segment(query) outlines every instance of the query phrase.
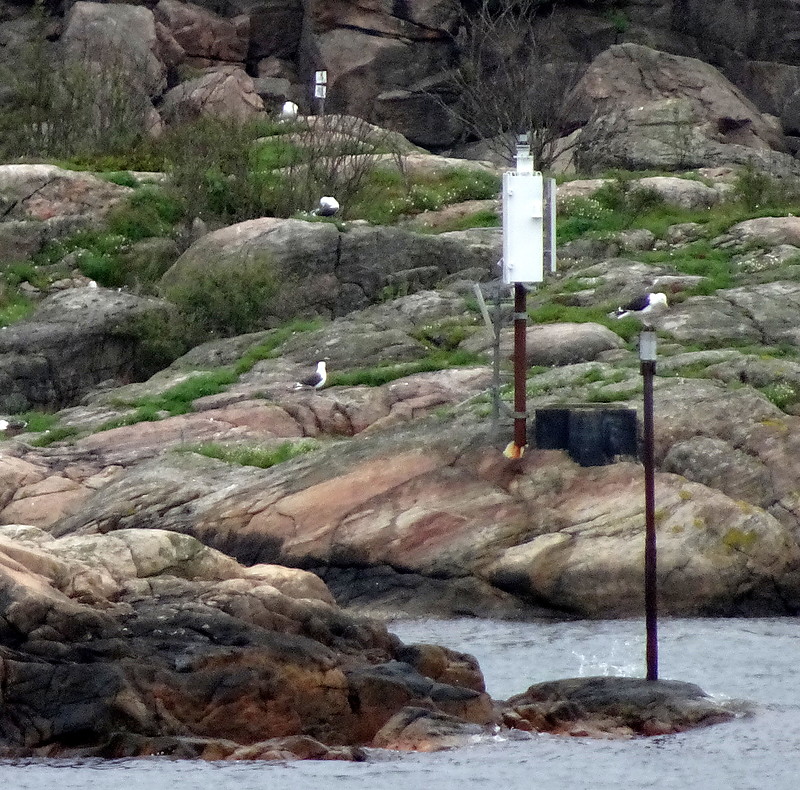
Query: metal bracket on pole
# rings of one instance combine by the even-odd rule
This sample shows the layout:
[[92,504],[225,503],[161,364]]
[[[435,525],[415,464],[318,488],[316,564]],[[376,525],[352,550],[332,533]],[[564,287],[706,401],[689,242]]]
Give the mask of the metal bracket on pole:
[[483,318],[484,322],[489,330],[494,331],[494,325],[489,314],[483,295],[482,291],[478,283],[473,283],[473,291],[477,300],[479,309]]
[[557,269],[556,234],[556,208],[557,186],[554,178],[549,178],[544,180],[544,203],[545,207],[544,228],[544,259],[548,266],[550,272],[555,273]]

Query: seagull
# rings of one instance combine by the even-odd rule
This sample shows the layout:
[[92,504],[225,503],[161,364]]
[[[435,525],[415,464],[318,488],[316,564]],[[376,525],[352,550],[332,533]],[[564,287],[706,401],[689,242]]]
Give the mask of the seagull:
[[665,293],[658,292],[656,293],[646,293],[639,296],[632,300],[627,304],[618,308],[612,315],[619,319],[632,315],[644,315],[668,307],[667,297]]
[[293,388],[295,390],[310,388],[317,390],[321,389],[325,385],[327,378],[326,365],[325,361],[319,361],[316,367],[316,371],[312,374],[302,379],[295,384]]
[[0,419],[0,434],[7,436],[14,436],[22,433],[27,426],[27,422],[22,420],[4,419]]
[[338,212],[340,205],[334,197],[330,196],[322,196],[320,199],[318,208],[313,213],[318,216],[329,217],[334,215]]
[[279,114],[279,120],[286,121],[294,120],[297,118],[299,109],[297,104],[291,101],[285,101]]

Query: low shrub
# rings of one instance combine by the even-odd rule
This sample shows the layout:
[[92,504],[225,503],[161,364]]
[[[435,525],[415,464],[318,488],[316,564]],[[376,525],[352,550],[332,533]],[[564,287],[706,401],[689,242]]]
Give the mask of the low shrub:
[[186,213],[184,203],[175,195],[151,184],[140,188],[123,204],[115,208],[108,216],[107,227],[110,233],[125,237],[128,241],[137,241],[150,237],[171,235],[176,225],[185,218]]
[[163,296],[178,307],[198,336],[230,336],[255,331],[263,327],[265,311],[281,286],[286,285],[286,280],[271,261],[261,256],[237,262],[235,267],[209,267],[205,270],[192,272],[190,276],[177,275],[176,279],[165,284],[162,288]]

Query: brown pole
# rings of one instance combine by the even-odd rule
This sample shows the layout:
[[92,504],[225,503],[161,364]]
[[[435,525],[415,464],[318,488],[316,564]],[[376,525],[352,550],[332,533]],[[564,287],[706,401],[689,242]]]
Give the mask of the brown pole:
[[658,680],[657,608],[657,552],[655,518],[654,453],[654,428],[653,383],[656,362],[644,359],[641,363],[641,372],[643,379],[643,459],[645,483],[645,593],[646,635],[646,680]]
[[514,444],[517,450],[521,453],[527,442],[526,409],[526,382],[527,364],[526,360],[527,298],[527,291],[523,283],[515,283],[514,300],[514,385],[515,389],[514,404]]

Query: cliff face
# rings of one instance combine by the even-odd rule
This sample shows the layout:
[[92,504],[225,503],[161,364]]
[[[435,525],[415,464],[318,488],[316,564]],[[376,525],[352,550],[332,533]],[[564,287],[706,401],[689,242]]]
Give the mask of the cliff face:
[[[472,22],[455,0],[408,0],[404,2],[239,1],[227,3],[161,1],[147,6],[79,2],[59,11],[38,31],[26,9],[13,3],[0,3],[0,73],[10,72],[26,43],[43,34],[65,50],[80,41],[83,53],[109,50],[97,41],[114,29],[125,29],[124,40],[114,43],[114,51],[130,51],[138,62],[147,61],[145,88],[157,109],[182,80],[198,69],[238,68],[255,83],[240,87],[255,112],[260,101],[273,108],[289,98],[305,110],[320,109],[313,83],[315,70],[327,70],[327,111],[346,112],[398,130],[422,146],[439,149],[451,146],[464,131],[442,108],[459,100],[452,74],[464,57],[464,32]],[[800,96],[800,52],[795,44],[800,26],[800,6],[792,0],[721,0],[634,0],[622,4],[556,3],[531,21],[538,58],[544,63],[567,63],[584,67],[611,45],[632,42],[677,55],[699,58],[719,68],[762,111],[781,117],[786,134],[800,134]],[[530,46],[521,50],[507,49],[510,59],[530,57]]]

